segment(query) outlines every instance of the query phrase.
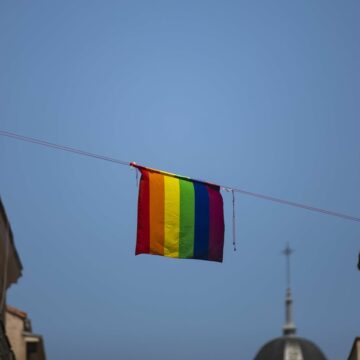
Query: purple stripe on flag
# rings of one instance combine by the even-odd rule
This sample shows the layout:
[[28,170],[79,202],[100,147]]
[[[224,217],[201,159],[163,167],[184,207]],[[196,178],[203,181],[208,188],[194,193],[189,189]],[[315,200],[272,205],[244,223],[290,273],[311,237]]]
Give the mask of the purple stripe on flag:
[[219,190],[219,187],[215,186],[207,186],[208,190],[209,200],[209,219],[210,217],[209,226],[209,250],[208,259],[215,261],[222,262],[223,258],[224,232],[223,202],[223,200]]

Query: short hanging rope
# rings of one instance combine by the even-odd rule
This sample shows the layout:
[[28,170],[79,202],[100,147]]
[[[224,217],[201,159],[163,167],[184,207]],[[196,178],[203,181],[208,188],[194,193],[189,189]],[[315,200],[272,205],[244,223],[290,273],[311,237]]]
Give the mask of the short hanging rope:
[[137,188],[139,185],[139,170],[135,167],[133,167],[135,171],[135,180],[136,182],[135,183]]
[[236,222],[235,203],[235,193],[234,189],[230,188],[227,188],[223,187],[223,191],[224,190],[228,192],[231,192],[232,196],[232,242],[234,251],[238,250],[237,249],[236,244]]
[[235,193],[233,189],[231,189],[232,197],[232,224],[233,242],[233,248],[235,252],[237,250],[236,243],[236,222],[235,205]]
[[139,170],[136,166],[136,162],[131,162],[130,165],[135,171],[135,177],[136,183],[136,187],[139,187]]

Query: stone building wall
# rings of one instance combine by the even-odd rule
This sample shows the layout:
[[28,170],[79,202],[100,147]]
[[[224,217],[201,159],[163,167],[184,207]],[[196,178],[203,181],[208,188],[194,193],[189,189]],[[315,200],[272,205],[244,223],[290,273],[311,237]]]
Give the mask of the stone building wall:
[[26,360],[26,344],[24,338],[22,334],[24,330],[24,322],[21,318],[10,313],[6,311],[6,331],[13,351],[16,357],[16,360]]

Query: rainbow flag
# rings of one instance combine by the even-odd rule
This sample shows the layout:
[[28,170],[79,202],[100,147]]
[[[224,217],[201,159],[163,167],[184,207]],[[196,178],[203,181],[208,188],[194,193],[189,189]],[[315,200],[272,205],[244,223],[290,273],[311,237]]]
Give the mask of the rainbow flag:
[[184,259],[198,259],[222,262],[223,258],[224,230],[223,202],[219,186],[145,167],[132,163],[141,173],[138,203],[138,218],[137,233],[136,254],[151,254]]

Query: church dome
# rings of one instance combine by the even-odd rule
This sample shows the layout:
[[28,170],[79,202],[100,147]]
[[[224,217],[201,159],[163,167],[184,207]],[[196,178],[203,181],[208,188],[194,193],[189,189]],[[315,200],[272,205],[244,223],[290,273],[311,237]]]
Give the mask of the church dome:
[[326,360],[326,358],[320,349],[312,342],[306,339],[296,336],[296,327],[293,321],[292,310],[293,302],[290,284],[290,263],[289,258],[293,251],[288,244],[283,252],[287,258],[287,285],[285,300],[285,323],[283,327],[283,336],[274,339],[265,344],[258,352],[254,359],[255,360]]
[[259,351],[254,360],[326,360],[324,355],[320,349],[312,342],[303,338],[292,336],[284,336],[270,341],[263,346]]

